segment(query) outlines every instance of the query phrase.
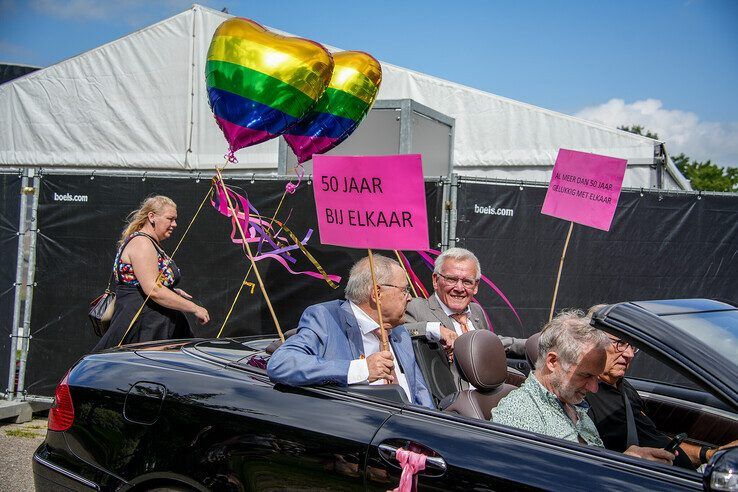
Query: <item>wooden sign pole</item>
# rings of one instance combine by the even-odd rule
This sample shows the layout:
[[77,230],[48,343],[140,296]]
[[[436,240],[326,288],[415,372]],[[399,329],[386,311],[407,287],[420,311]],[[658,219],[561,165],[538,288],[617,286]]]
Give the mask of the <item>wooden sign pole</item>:
[[382,311],[378,285],[377,286],[374,264],[372,250],[368,248],[368,255],[373,288],[377,305],[378,320],[380,328],[381,340],[381,351],[389,351],[389,346],[387,337],[387,333],[383,325]]
[[563,250],[561,257],[554,290],[551,306],[549,318],[549,322],[552,320],[556,302],[559,284],[564,261],[572,232],[574,224],[574,222],[570,222],[570,226],[567,234]]
[[[216,169],[217,175],[226,196],[226,203],[239,232],[242,240],[242,245],[250,261],[253,270],[255,274],[261,291],[263,295],[281,341],[284,343],[285,339],[269,297],[267,293],[262,279],[254,259],[251,249],[239,220],[237,216],[226,186],[222,177],[220,170]],[[244,210],[244,214],[248,214],[248,210]]]

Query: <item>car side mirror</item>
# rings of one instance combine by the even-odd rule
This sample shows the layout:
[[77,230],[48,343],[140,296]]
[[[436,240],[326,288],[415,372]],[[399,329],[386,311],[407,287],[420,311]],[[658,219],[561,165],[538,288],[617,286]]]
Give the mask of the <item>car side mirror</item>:
[[732,447],[724,450],[717,451],[706,466],[703,475],[703,485],[705,490],[710,491],[738,491],[738,447]]

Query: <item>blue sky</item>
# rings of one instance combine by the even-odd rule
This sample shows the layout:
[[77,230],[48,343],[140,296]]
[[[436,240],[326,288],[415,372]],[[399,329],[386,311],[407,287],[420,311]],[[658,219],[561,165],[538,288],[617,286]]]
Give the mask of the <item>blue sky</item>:
[[[672,154],[682,152],[701,160],[712,159],[722,165],[738,166],[738,0],[567,1],[543,0],[457,2],[425,0],[357,2],[341,1],[249,1],[217,0],[200,2],[212,8],[227,7],[232,14],[254,19],[262,24],[337,47],[367,51],[384,61],[524,102],[614,126],[639,123],[660,134]],[[117,38],[188,8],[191,0],[0,0],[0,61],[47,66]]]

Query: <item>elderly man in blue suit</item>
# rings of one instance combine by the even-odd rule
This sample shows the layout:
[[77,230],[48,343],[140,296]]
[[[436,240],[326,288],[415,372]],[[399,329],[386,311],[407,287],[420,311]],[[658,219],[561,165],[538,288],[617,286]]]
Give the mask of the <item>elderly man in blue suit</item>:
[[384,326],[387,332],[391,350],[381,351],[377,302],[372,286],[369,262],[367,257],[360,260],[352,267],[346,288],[346,301],[335,300],[308,307],[302,315],[296,334],[289,338],[269,359],[267,370],[272,382],[295,386],[333,384],[341,385],[398,383],[413,404],[434,408],[431,396],[416,362],[409,335],[402,325],[406,306],[409,300],[409,286],[399,262],[375,254],[374,263]]

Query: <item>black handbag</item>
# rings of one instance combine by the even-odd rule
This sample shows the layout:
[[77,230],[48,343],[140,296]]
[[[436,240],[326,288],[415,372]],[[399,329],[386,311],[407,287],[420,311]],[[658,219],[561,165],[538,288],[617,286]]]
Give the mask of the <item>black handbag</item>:
[[111,278],[105,292],[91,302],[88,314],[92,324],[94,333],[100,338],[106,333],[111,321],[115,306],[116,293],[110,290],[114,274],[111,274]]

